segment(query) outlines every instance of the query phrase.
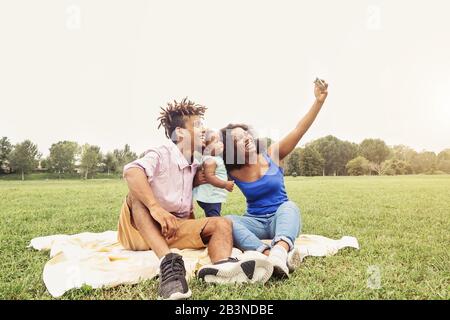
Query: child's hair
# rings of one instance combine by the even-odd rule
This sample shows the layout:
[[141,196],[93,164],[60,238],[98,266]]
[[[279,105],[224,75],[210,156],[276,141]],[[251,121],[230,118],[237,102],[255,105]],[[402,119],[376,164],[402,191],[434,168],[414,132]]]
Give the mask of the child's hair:
[[[220,131],[218,131],[208,128],[205,133],[205,147],[203,151],[204,156],[205,154],[217,156],[221,157],[223,151],[217,151],[214,147],[212,150],[211,144],[219,142],[222,143],[221,135]],[[214,139],[214,136],[216,136],[216,139]]]
[[161,107],[162,111],[159,116],[157,120],[159,121],[158,130],[162,125],[164,128],[166,137],[170,139],[175,143],[177,142],[175,136],[174,138],[173,133],[177,127],[185,128],[186,122],[188,117],[193,116],[199,116],[203,118],[204,114],[207,109],[205,106],[201,106],[190,100],[186,97],[180,102],[175,101],[175,99],[173,103],[167,103],[167,107],[165,109]]
[[212,141],[212,137],[217,134],[219,141],[221,141],[221,137],[220,132],[208,128],[205,133],[205,139],[206,145],[209,145]]

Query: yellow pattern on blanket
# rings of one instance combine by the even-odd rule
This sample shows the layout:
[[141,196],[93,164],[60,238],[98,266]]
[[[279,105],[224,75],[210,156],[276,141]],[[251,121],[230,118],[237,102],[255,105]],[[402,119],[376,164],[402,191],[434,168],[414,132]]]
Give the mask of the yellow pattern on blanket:
[[[60,297],[67,291],[74,288],[79,288],[84,284],[89,285],[94,288],[111,287],[123,284],[133,284],[155,277],[159,271],[159,260],[153,251],[126,251],[117,241],[117,231],[107,231],[102,233],[83,233],[72,235],[57,235],[35,238],[31,240],[29,247],[39,250],[50,250],[50,260],[46,263],[43,273],[43,280],[50,294],[54,297]],[[359,249],[357,238],[345,236],[338,240],[330,239],[322,236],[312,235],[301,235],[294,244],[299,251],[302,259],[307,256],[326,256],[333,255],[346,246]],[[173,249],[172,251],[182,254],[188,276],[192,277],[201,266],[211,263],[206,249],[200,250],[181,250]],[[234,247],[232,255],[236,257],[262,255],[258,252],[252,251],[242,252]]]

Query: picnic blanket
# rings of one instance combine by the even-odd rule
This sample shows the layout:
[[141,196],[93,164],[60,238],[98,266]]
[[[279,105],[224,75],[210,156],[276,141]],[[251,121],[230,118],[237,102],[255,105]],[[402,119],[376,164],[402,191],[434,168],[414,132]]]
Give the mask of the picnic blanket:
[[[51,259],[45,264],[43,272],[43,280],[49,293],[54,297],[59,297],[69,290],[87,285],[93,288],[111,287],[123,284],[135,284],[144,280],[153,278],[159,274],[159,259],[153,251],[133,251],[125,250],[117,240],[117,231],[107,231],[102,233],[82,233],[71,235],[52,235],[32,239],[28,247],[38,250],[49,250]],[[336,240],[317,235],[303,235],[298,237],[295,243],[296,250],[299,250],[301,259],[307,256],[328,256],[336,254],[340,249],[347,247],[359,249],[357,238],[346,236]],[[188,278],[192,277],[201,266],[211,263],[207,249],[197,250],[186,249],[182,250],[171,249],[183,256]],[[241,257],[263,255],[255,251],[247,251],[243,252],[233,247],[232,256]]]

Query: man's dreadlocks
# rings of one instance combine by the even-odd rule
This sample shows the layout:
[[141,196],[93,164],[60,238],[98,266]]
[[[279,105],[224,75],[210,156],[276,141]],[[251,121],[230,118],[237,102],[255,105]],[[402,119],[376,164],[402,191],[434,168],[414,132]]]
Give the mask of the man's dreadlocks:
[[192,116],[198,116],[203,117],[207,107],[199,105],[191,101],[186,97],[180,102],[175,101],[175,99],[173,103],[168,103],[165,109],[161,107],[162,111],[159,116],[157,120],[159,121],[158,130],[162,125],[164,128],[166,137],[170,139],[176,143],[175,139],[172,135],[177,127],[185,128],[187,117]]

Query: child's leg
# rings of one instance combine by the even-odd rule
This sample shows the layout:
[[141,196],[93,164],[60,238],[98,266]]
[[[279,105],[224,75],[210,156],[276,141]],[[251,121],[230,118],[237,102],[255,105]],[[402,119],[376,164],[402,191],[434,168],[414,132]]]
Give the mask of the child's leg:
[[196,201],[199,205],[204,211],[206,217],[218,217],[220,216],[221,208],[221,203],[205,203],[200,201]]

